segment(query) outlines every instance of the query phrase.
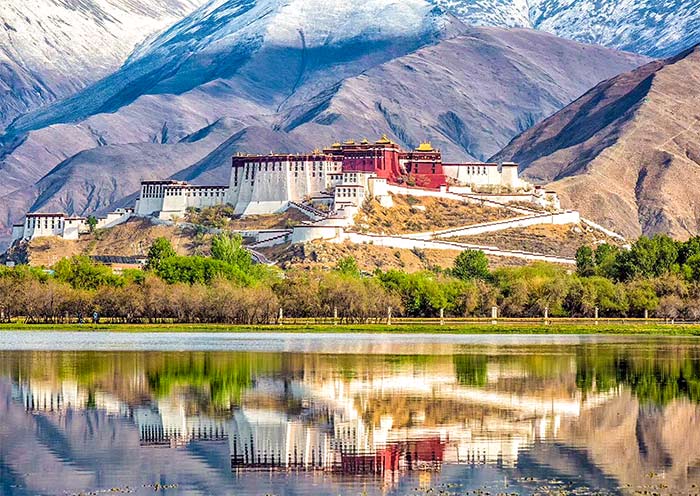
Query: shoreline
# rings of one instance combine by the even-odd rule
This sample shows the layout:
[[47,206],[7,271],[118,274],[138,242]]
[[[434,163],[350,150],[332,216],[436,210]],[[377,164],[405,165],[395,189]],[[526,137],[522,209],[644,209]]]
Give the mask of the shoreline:
[[5,332],[76,332],[157,333],[261,333],[314,334],[318,333],[353,334],[476,334],[534,334],[538,335],[575,334],[642,335],[675,336],[700,336],[700,324],[630,323],[607,323],[589,324],[553,322],[547,325],[540,321],[529,323],[518,322],[493,324],[476,322],[439,324],[439,322],[431,323],[397,323],[390,326],[386,324],[322,324],[246,325],[202,324],[40,324],[8,323],[0,324],[0,336]]

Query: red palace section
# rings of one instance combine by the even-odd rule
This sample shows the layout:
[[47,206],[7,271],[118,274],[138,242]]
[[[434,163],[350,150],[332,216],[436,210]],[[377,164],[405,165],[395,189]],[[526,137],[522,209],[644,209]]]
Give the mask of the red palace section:
[[365,140],[359,143],[352,141],[334,144],[331,148],[324,150],[324,153],[331,155],[338,161],[342,160],[342,172],[371,172],[391,183],[436,189],[447,184],[443,169],[441,153],[433,148],[429,143],[422,143],[415,151],[403,151],[399,145],[390,141],[388,137],[384,136],[373,144]]

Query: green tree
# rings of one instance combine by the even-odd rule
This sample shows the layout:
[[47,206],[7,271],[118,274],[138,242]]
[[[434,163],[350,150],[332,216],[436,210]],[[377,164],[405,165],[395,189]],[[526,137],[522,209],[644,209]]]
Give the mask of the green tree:
[[252,256],[243,246],[243,239],[240,234],[228,233],[220,233],[212,238],[212,243],[211,252],[214,259],[222,261],[237,267],[243,270],[249,270],[253,263]]
[[94,232],[98,223],[98,221],[96,217],[92,215],[87,218],[87,223],[89,227],[90,233]]
[[595,262],[597,275],[610,278],[614,278],[614,274],[613,269],[616,259],[620,252],[620,249],[616,246],[605,243],[598,246],[595,251]]
[[653,275],[658,276],[673,272],[677,272],[678,267],[679,247],[680,244],[668,236],[659,234],[652,238],[653,247],[654,247],[655,262]]
[[628,284],[627,289],[627,294],[629,302],[629,308],[632,315],[639,316],[644,315],[645,311],[651,312],[655,311],[659,304],[659,300],[652,282],[647,280],[637,280]]
[[347,276],[354,277],[360,277],[361,273],[355,258],[351,256],[347,256],[339,260],[336,264],[335,271]]
[[70,258],[65,258],[56,263],[53,268],[56,279],[69,284],[75,289],[88,290],[93,290],[104,285],[120,285],[121,279],[117,276],[113,275],[110,267],[94,263],[88,256],[75,256]]
[[684,265],[685,271],[689,280],[697,282],[700,282],[700,253],[692,255],[688,258]]
[[577,274],[582,277],[589,277],[595,275],[596,271],[594,253],[592,249],[588,246],[581,246],[577,251],[575,256],[577,269]]
[[157,271],[161,265],[162,261],[168,258],[174,257],[177,255],[170,241],[167,238],[161,237],[153,241],[148,253],[147,257],[146,270]]
[[687,241],[679,246],[678,261],[679,264],[685,264],[692,257],[696,255],[700,255],[700,236],[696,236],[691,238]]
[[488,278],[490,274],[489,269],[489,263],[487,257],[482,251],[476,250],[467,250],[460,253],[455,260],[451,273],[456,277],[463,280],[484,280]]

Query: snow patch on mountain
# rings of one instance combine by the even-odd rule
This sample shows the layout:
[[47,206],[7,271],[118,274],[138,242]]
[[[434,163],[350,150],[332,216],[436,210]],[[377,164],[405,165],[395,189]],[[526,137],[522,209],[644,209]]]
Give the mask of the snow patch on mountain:
[[475,25],[505,27],[528,27],[548,32],[568,39],[611,47],[656,57],[674,55],[695,44],[700,43],[700,1],[695,0],[479,0],[434,0],[436,4],[454,13],[465,23]]
[[188,14],[202,4],[203,0],[3,0],[0,10],[0,129],[15,117],[33,108],[69,95],[112,72],[122,64],[138,43]]
[[424,0],[366,0],[362,2],[338,2],[331,6],[327,0],[300,0],[291,2],[281,8],[273,23],[269,25],[266,37],[269,43],[284,46],[297,46],[300,31],[304,33],[307,49],[322,46],[362,37],[365,41],[411,36],[426,31],[426,22],[433,7]]
[[527,0],[434,0],[436,4],[448,11],[452,12],[459,18],[469,24],[483,26],[506,27],[533,27],[530,18],[530,6]]

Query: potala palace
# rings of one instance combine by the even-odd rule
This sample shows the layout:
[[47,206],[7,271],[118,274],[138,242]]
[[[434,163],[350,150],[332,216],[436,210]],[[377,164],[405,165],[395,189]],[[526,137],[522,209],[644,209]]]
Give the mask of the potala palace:
[[[284,241],[298,242],[316,239],[332,239],[339,236],[343,227],[352,225],[355,215],[366,199],[373,198],[386,207],[392,206],[392,195],[428,196],[477,202],[532,203],[554,210],[560,210],[559,201],[555,193],[545,191],[519,179],[517,163],[443,163],[440,151],[425,142],[412,151],[402,150],[400,146],[384,136],[375,142],[351,140],[305,154],[235,155],[233,159],[229,185],[205,186],[167,179],[142,181],[140,194],[133,209],[120,209],[98,220],[96,228],[108,228],[124,222],[133,216],[153,218],[163,222],[171,222],[183,218],[188,210],[228,204],[233,206],[237,215],[243,216],[280,213],[291,207],[298,208],[310,218],[310,223],[295,227]],[[13,227],[13,240],[27,240],[45,236],[57,236],[66,239],[78,239],[79,235],[90,230],[87,219],[59,213],[29,213],[22,224]]]

